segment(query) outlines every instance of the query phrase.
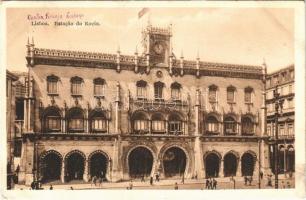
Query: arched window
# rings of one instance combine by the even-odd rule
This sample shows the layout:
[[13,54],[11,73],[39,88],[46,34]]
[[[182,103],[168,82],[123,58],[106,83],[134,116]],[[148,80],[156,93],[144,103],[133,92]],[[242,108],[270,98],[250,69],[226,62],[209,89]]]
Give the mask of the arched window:
[[72,77],[70,81],[71,81],[71,94],[74,95],[81,95],[81,85],[83,81],[83,79],[79,77],[75,76],[76,77]]
[[154,94],[155,100],[162,100],[163,98],[163,93],[164,83],[160,82],[155,82],[154,85]]
[[172,134],[178,135],[183,133],[183,123],[181,117],[177,114],[171,114],[169,117],[168,124],[169,122],[169,133]]
[[175,82],[171,84],[171,98],[175,101],[180,100],[181,98],[181,94],[180,90],[181,88],[181,84],[180,84],[176,82]]
[[61,130],[61,117],[59,109],[55,107],[47,107],[44,114],[44,121],[45,131],[48,132],[60,132]]
[[140,112],[138,113],[136,113],[133,117],[133,129],[135,133],[143,134],[148,132],[149,131],[148,126],[148,121],[149,121],[145,114]]
[[236,88],[234,86],[230,86],[228,87],[227,88],[227,102],[230,103],[234,103],[235,101],[235,94]]
[[247,89],[246,87],[244,91],[245,95],[245,99],[244,97],[245,100],[245,103],[252,103],[252,98],[253,88],[249,87],[247,87]]
[[245,135],[253,135],[254,133],[254,124],[251,118],[246,116],[244,117],[243,117],[241,121],[242,123],[242,134]]
[[209,92],[208,94],[209,98],[209,102],[217,102],[217,93],[218,87],[216,85],[213,85],[209,86]]
[[219,122],[216,117],[211,115],[212,116],[208,116],[206,120],[206,132],[209,134],[219,134]]
[[234,118],[230,116],[229,116],[225,118],[224,121],[224,133],[228,135],[232,135],[237,133],[237,124]]
[[93,82],[94,84],[94,96],[104,96],[105,92],[105,80],[101,78],[96,78],[96,80],[95,78]]
[[95,133],[103,133],[107,132],[107,120],[105,114],[102,110],[93,110],[91,116],[90,115],[91,127],[91,131]]
[[54,75],[49,75],[51,76],[47,76],[47,90],[48,94],[58,94],[58,83],[59,79],[58,77]]
[[166,130],[165,124],[165,120],[163,116],[161,115],[163,114],[157,113],[152,116],[152,132],[155,133],[164,133]]
[[137,89],[137,94],[136,94],[138,99],[146,99],[147,93],[146,95],[147,87],[147,82],[142,80],[138,81],[137,81],[136,85]]
[[69,110],[68,115],[68,131],[71,132],[84,132],[84,117],[83,110],[79,108],[73,108]]

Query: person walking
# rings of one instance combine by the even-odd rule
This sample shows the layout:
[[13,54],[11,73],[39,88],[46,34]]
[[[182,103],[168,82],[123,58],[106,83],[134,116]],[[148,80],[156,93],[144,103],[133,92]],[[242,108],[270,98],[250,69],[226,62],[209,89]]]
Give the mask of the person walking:
[[141,182],[145,182],[145,177],[146,176],[142,175],[141,180]]
[[150,180],[150,184],[152,187],[153,183],[153,177],[151,175]]
[[217,182],[214,178],[213,180],[213,189],[216,189],[217,187]]
[[260,171],[260,179],[263,179],[263,173],[264,172]]
[[247,184],[248,179],[245,175],[244,177],[244,182],[246,186]]
[[181,183],[182,182],[183,185],[184,183],[184,175],[183,173],[182,179]]
[[252,180],[253,182],[253,178],[252,175],[249,179],[249,184],[251,187]]
[[213,185],[212,180],[210,177],[209,182],[209,189],[212,189],[213,187],[212,183]]
[[53,188],[52,184],[51,184],[49,189],[52,190],[53,190]]
[[156,175],[157,177],[156,176],[158,183],[160,180],[160,175],[158,171]]
[[72,190],[74,190],[72,186],[69,188]]
[[205,185],[205,189],[209,189],[209,179],[206,179]]
[[178,190],[178,185],[176,181],[175,184],[174,189],[177,190]]
[[129,185],[129,189],[132,190],[133,188],[133,181],[131,180]]

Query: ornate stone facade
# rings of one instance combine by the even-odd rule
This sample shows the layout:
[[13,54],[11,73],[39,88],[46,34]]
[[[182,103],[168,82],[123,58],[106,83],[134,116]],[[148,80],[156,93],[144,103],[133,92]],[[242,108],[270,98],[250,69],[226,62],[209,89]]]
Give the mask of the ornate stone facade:
[[137,51],[133,56],[122,55],[119,49],[116,54],[108,54],[44,49],[36,48],[33,41],[27,45],[27,59],[29,74],[26,85],[25,116],[21,167],[19,181],[28,184],[34,179],[59,179],[63,182],[73,179],[82,179],[87,182],[92,176],[103,176],[109,181],[116,181],[153,175],[159,173],[161,178],[193,178],[235,176],[240,177],[252,174],[256,180],[260,170],[264,171],[269,168],[267,137],[265,133],[265,94],[264,89],[265,67],[202,62],[198,57],[196,61],[186,61],[183,57],[176,59],[171,43],[172,31],[170,27],[164,29],[148,26],[143,33],[144,52],[139,56]]

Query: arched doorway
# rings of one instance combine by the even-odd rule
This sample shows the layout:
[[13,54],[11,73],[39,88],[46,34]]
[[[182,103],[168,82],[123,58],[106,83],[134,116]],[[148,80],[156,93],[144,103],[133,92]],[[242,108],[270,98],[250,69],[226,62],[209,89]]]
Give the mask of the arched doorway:
[[205,167],[206,177],[218,177],[220,165],[220,159],[217,154],[213,153],[209,153],[205,158],[204,163],[205,163]]
[[186,156],[185,152],[181,149],[177,147],[171,147],[164,153],[163,157],[163,161],[164,173],[165,177],[169,177],[182,176],[184,175],[186,166]]
[[294,172],[295,170],[295,151],[293,147],[291,147],[293,146],[289,147],[287,153],[288,151],[287,158],[287,172]]
[[62,160],[61,156],[54,152],[50,152],[42,158],[41,168],[42,174],[42,180],[44,183],[59,180],[60,178],[61,172]]
[[244,153],[241,159],[241,166],[242,176],[253,176],[255,161],[255,160],[254,156],[250,153]]
[[236,156],[232,153],[229,153],[224,156],[224,176],[227,177],[232,176],[236,176],[238,161],[236,160],[238,160]]
[[107,158],[103,153],[97,152],[90,157],[90,176],[92,177],[96,176],[97,177],[101,177],[101,178],[105,179],[107,171],[108,158],[107,160]]
[[83,180],[84,168],[85,160],[84,156],[80,155],[82,154],[78,152],[75,152],[71,154],[66,158],[66,177],[67,181],[76,180]]
[[150,176],[152,170],[153,162],[153,156],[150,150],[144,147],[137,147],[131,151],[128,157],[129,173],[130,177],[133,178],[139,178],[143,176]]

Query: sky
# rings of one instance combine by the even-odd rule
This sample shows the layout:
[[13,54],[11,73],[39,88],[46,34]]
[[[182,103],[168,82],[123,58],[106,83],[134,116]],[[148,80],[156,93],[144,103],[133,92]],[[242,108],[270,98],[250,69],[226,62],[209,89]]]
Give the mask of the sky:
[[[138,51],[142,53],[141,38],[141,31],[146,25],[149,17],[152,25],[158,27],[166,27],[172,23],[172,38],[173,50],[176,57],[180,57],[182,51],[185,59],[194,61],[199,53],[201,61],[253,65],[261,65],[264,59],[268,67],[268,72],[274,71],[294,63],[294,10],[287,8],[211,8],[150,8],[149,12],[139,19],[137,14],[142,8],[69,8],[65,9],[19,8],[7,8],[7,68],[12,71],[26,71],[26,62],[25,58],[27,38],[34,38],[35,47],[41,48],[110,53],[116,53],[119,45],[121,54],[128,55],[133,55],[137,46]],[[54,21],[69,21],[74,22],[79,21],[98,22],[100,26],[53,26]],[[31,26],[32,21],[39,21],[48,22],[50,26]],[[32,20],[36,15],[45,16],[54,16],[51,19]],[[67,14],[78,16],[80,18],[66,18]],[[57,20],[53,18],[62,15],[62,19]]]

